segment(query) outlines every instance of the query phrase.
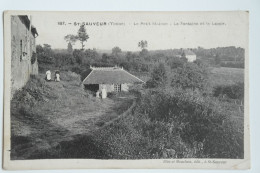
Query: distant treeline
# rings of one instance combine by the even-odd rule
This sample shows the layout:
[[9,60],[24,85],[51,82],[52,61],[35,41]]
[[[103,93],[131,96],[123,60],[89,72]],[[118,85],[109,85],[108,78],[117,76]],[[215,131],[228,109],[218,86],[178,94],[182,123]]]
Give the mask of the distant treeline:
[[[206,49],[201,47],[195,48],[191,48],[190,50],[194,52],[196,54],[197,58],[202,60],[213,66],[218,66],[236,68],[244,68],[245,52],[244,48],[232,46],[228,47],[222,47]],[[148,51],[152,54],[162,54],[169,57],[174,56],[181,55],[182,49],[169,49],[167,50],[162,50]]]
[[[166,63],[171,66],[175,67],[184,62],[187,61],[185,57],[179,58],[183,50],[181,49],[155,50],[148,51],[147,49],[143,49],[138,52],[124,52],[118,47],[114,47],[110,53],[103,53],[98,50],[94,49],[88,49],[84,50],[78,49],[71,50],[63,49],[52,49],[50,45],[45,44],[43,45],[37,45],[37,54],[40,70],[45,70],[50,67],[57,68],[65,70],[71,70],[75,72],[80,74],[88,69],[90,65],[95,66],[113,66],[117,65],[123,67],[128,71],[143,72],[149,72],[153,69],[156,64],[161,63]],[[196,54],[198,59],[211,66],[217,66],[239,68],[244,68],[244,56],[245,52],[243,48],[229,47],[206,49],[199,47],[194,49],[190,49]]]

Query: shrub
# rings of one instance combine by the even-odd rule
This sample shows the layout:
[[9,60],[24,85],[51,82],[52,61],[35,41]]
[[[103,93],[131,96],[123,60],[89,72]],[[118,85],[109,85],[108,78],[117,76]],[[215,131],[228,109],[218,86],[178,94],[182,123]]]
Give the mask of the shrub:
[[51,88],[46,85],[45,84],[45,80],[39,77],[40,76],[31,75],[31,78],[23,88],[15,93],[13,97],[12,102],[18,103],[22,105],[23,104],[32,106],[36,104],[37,102],[49,100],[47,99],[51,98],[56,98],[57,96],[58,95],[54,93]]
[[213,91],[213,95],[216,97],[222,96],[223,97],[227,96],[228,98],[232,99],[236,99],[243,100],[244,98],[244,83],[240,82],[235,83],[237,84],[227,85],[222,85],[214,87]]
[[77,74],[73,72],[69,71],[67,72],[61,72],[60,75],[61,80],[70,82],[71,85],[74,86],[72,85],[76,86],[80,86],[81,84],[81,79],[80,75]]
[[234,112],[228,110],[225,106],[228,103],[222,103],[215,99],[201,96],[199,92],[195,92],[189,89],[185,92],[181,89],[171,89],[163,90],[153,89],[142,92],[136,106],[132,111],[134,112],[118,120],[112,124],[96,132],[96,139],[95,143],[101,148],[107,150],[108,158],[119,159],[148,159],[171,158],[243,158],[243,123],[236,122],[232,119]]
[[111,98],[115,98],[117,95],[117,93],[115,92],[108,92],[107,95],[107,97]]
[[193,92],[192,90],[184,92],[180,89],[175,89],[177,90],[159,91],[155,90],[147,92],[141,99],[136,110],[139,114],[148,116],[153,122],[159,121],[166,123],[174,124],[172,128],[176,136],[180,135],[182,141],[189,145],[194,145],[194,143],[200,143],[203,148],[202,152],[199,157],[222,158],[243,158],[243,125],[233,122],[232,116],[236,116],[233,111],[228,111],[224,108],[226,103],[222,103],[215,99],[208,97],[204,97],[199,94],[199,92]]

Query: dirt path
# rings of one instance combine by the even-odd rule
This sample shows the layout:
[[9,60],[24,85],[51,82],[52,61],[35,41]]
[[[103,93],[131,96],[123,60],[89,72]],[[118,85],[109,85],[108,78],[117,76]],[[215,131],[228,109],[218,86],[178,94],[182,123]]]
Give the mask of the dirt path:
[[[71,80],[58,82],[44,82],[44,86],[53,92],[53,98],[49,98],[42,102],[37,103],[36,105],[30,108],[30,115],[25,114],[17,116],[12,116],[12,153],[11,155],[13,159],[23,159],[30,158],[36,153],[40,153],[55,147],[59,146],[61,142],[75,140],[75,136],[91,134],[94,131],[100,128],[104,124],[112,119],[116,118],[123,111],[128,109],[131,105],[132,99],[121,98],[113,99],[108,98],[103,100],[91,97],[83,90],[79,84]],[[43,75],[38,77],[44,77]],[[118,111],[120,107],[121,111]]]

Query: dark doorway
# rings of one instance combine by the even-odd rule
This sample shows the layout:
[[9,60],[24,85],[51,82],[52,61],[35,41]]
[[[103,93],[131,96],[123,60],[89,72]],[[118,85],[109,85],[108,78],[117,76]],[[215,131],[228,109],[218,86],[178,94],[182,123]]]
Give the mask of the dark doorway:
[[88,84],[90,85],[85,85],[85,89],[87,90],[94,91],[95,92],[99,90],[99,85],[97,84]]

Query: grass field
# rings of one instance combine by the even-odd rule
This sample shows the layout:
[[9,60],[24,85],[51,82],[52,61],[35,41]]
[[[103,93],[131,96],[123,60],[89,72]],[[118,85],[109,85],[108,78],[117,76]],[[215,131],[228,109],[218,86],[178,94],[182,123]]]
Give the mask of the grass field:
[[231,68],[221,67],[219,68],[211,68],[210,73],[210,77],[209,75],[210,82],[213,86],[220,85],[225,85],[234,84],[238,82],[244,82],[244,69],[238,68]]

